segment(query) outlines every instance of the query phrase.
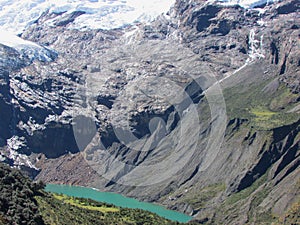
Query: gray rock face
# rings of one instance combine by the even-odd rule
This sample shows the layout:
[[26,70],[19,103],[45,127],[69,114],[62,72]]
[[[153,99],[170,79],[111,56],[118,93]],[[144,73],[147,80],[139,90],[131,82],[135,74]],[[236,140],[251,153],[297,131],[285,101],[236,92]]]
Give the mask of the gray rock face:
[[[38,167],[42,170],[35,178],[49,182],[68,183],[92,186],[104,190],[115,191],[144,200],[160,202],[168,207],[194,215],[198,221],[220,224],[244,224],[250,221],[259,223],[260,215],[271,212],[281,215],[295,200],[287,196],[299,196],[299,189],[293,179],[299,180],[299,47],[298,39],[299,3],[289,0],[264,7],[265,13],[236,7],[225,7],[209,4],[205,1],[177,1],[167,16],[159,16],[152,24],[107,31],[99,30],[80,31],[68,29],[74,19],[82,14],[78,12],[69,15],[45,14],[22,34],[23,38],[48,48],[51,60],[43,60],[37,56],[35,60],[27,58],[15,49],[0,45],[0,116],[0,144],[3,148],[2,155],[17,165],[26,156],[27,167]],[[44,24],[50,19],[56,21],[56,26],[50,27]],[[280,208],[280,202],[285,202],[285,206]]]

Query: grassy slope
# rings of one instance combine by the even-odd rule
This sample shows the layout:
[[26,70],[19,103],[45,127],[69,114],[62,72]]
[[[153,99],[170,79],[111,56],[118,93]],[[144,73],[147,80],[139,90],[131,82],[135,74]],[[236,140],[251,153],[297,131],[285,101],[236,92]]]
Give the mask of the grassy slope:
[[[273,129],[284,125],[291,124],[299,120],[299,113],[288,113],[289,110],[293,108],[298,104],[300,95],[291,93],[289,89],[282,85],[278,87],[276,91],[269,92],[264,90],[272,80],[267,80],[261,83],[255,83],[242,87],[234,87],[227,89],[223,92],[226,103],[228,115],[229,119],[238,118],[249,120],[246,124],[250,131],[254,131],[259,130],[265,133],[267,140],[271,134]],[[251,199],[250,209],[245,209],[250,219],[249,224],[294,224],[289,222],[291,221],[299,221],[300,212],[299,209],[299,202],[290,209],[285,217],[285,222],[282,223],[283,219],[273,215],[271,211],[262,213],[260,214],[258,209],[259,205],[270,192],[272,190],[265,184],[267,177],[267,173],[266,173],[257,180],[249,187],[237,193],[231,195],[227,198],[225,200],[216,211],[218,212],[215,218],[211,222],[211,224],[219,224],[225,221],[230,221],[234,218],[239,216],[242,205]],[[288,222],[286,218],[293,218]]]
[[[267,79],[256,79],[256,81],[251,83],[242,81],[237,85],[222,89],[226,105],[228,121],[235,118],[244,119],[248,121],[242,126],[249,131],[249,136],[258,131],[264,136],[268,144],[272,140],[272,129],[285,125],[291,124],[299,120],[299,112],[290,113],[289,111],[295,107],[299,102],[300,94],[294,94],[285,86],[281,84],[275,89],[270,88],[275,77]],[[206,224],[224,224],[226,220],[227,225],[235,218],[240,217],[241,208],[245,202],[251,200],[250,209],[244,209],[244,213],[247,213],[250,219],[249,223],[260,224],[298,224],[288,222],[282,223],[283,220],[288,221],[299,221],[300,211],[299,202],[293,206],[284,218],[278,218],[270,212],[258,213],[258,206],[271,191],[270,187],[264,185],[267,179],[267,173],[249,187],[239,192],[226,197],[223,202],[218,202],[219,206],[215,205],[216,211],[213,219],[206,222]],[[219,184],[207,186],[200,190],[198,189],[198,193],[188,193],[182,201],[191,204],[194,209],[200,210],[207,207],[212,199],[222,193],[226,188]],[[233,134],[236,136],[243,135],[238,130]]]
[[[229,88],[224,90],[224,97],[226,102],[228,117],[230,119],[237,118],[246,119],[249,121],[246,125],[250,131],[255,131],[259,130],[264,132],[267,141],[272,133],[272,129],[293,123],[299,120],[299,112],[290,113],[289,111],[295,107],[299,102],[300,94],[294,94],[285,86],[281,84],[276,89],[268,90],[274,78],[265,80],[251,83],[252,84],[241,85]],[[299,221],[299,217],[300,213],[299,202],[293,205],[283,218],[279,218],[272,214],[272,212],[265,212],[261,214],[258,211],[258,206],[270,192],[272,190],[265,184],[267,177],[267,173],[266,173],[256,181],[249,187],[228,197],[221,205],[217,211],[221,212],[220,215],[226,215],[227,219],[237,217],[241,206],[246,201],[251,200],[250,208],[248,214],[250,219],[249,223],[262,224],[295,224],[290,222]],[[255,221],[251,220],[255,217]],[[221,221],[224,221],[222,217]],[[290,217],[291,219],[287,222]]]
[[251,84],[246,87],[240,86],[227,89],[223,92],[227,108],[227,111],[229,118],[241,118],[250,120],[250,125],[259,130],[268,130],[284,125],[291,124],[296,121],[299,117],[299,113],[288,113],[289,110],[296,106],[297,102],[297,99],[299,99],[300,95],[295,94],[291,93],[289,89],[283,85],[279,86],[276,91],[267,91],[263,89],[272,81],[268,80],[261,83],[257,83]]
[[38,196],[36,198],[38,204],[40,212],[46,224],[56,225],[81,224],[118,224],[122,225],[129,224],[180,224],[160,217],[155,214],[143,210],[137,209],[130,209],[117,207],[109,204],[97,202],[89,199],[80,198],[68,197],[64,195],[55,195],[46,193],[44,197]]

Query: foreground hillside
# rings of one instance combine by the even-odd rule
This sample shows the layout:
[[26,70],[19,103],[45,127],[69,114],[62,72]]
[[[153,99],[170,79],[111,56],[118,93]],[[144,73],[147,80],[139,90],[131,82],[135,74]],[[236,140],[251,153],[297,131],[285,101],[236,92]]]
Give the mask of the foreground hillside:
[[7,165],[0,163],[0,188],[1,192],[0,201],[0,224],[32,225],[55,224],[59,225],[80,224],[90,225],[97,224],[118,224],[123,225],[128,224],[180,224],[162,218],[152,213],[137,209],[127,209],[93,201],[88,199],[79,198],[75,198],[59,195],[54,195],[43,191],[43,184],[39,182],[32,182],[29,178],[24,176],[18,169],[12,169]]

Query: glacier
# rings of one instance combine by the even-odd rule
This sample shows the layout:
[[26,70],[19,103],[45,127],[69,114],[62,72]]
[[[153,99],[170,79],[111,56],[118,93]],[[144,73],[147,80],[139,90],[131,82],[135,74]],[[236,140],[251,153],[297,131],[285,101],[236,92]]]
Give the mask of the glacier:
[[[40,46],[32,42],[26,41],[18,37],[26,28],[33,24],[44,12],[60,14],[61,13],[67,14],[76,11],[82,11],[86,13],[76,18],[74,22],[69,27],[69,29],[77,29],[81,30],[92,29],[105,29],[107,30],[122,27],[126,25],[141,22],[146,23],[150,22],[159,15],[168,11],[176,0],[154,0],[150,1],[134,0],[64,0],[60,1],[52,0],[0,0],[0,43],[7,46],[15,49],[22,55],[27,57],[31,61],[37,59],[41,61],[51,61],[58,55],[53,51],[45,47]],[[52,26],[55,21],[48,20],[45,24]]]
[[29,59],[31,61],[36,60],[36,59],[43,62],[50,62],[54,60],[57,56],[57,53],[53,50],[50,49],[46,47],[41,46],[33,42],[25,40],[19,37],[14,34],[4,30],[0,30],[0,44],[7,46],[14,49],[19,53],[21,57],[25,57]]
[[[0,29],[9,31],[15,34],[21,34],[25,29],[36,21],[43,13],[47,11],[50,13],[71,13],[75,11],[82,11],[86,13],[75,19],[70,28],[83,30],[86,29],[110,29],[119,28],[129,24],[141,22],[147,23],[151,21],[159,15],[168,11],[175,2],[175,0],[62,0],[58,1],[54,0],[0,0]],[[257,6],[274,2],[280,0],[208,0],[207,3],[218,3],[225,6],[239,5],[245,8],[252,8]]]
[[149,22],[159,15],[168,11],[175,1],[176,0],[93,0],[64,0],[60,1],[52,0],[0,0],[0,29],[8,31],[17,34],[23,33],[24,29],[32,24],[41,16],[43,12],[49,11],[49,13],[62,13],[60,12],[70,13],[76,11],[82,11],[86,13],[77,18],[71,28],[78,29],[84,29],[88,28],[93,29],[108,29],[119,28],[125,25],[134,23],[135,22]]

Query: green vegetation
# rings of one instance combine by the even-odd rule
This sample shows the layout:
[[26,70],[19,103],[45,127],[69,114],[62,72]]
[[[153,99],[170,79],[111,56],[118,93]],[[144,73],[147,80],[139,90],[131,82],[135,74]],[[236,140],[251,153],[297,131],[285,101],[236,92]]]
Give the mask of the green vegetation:
[[[229,225],[231,220],[232,222],[242,211],[248,211],[245,215],[249,220],[247,224],[261,224],[265,225],[270,224],[270,225],[279,219],[273,215],[270,210],[266,213],[263,209],[260,214],[259,206],[266,197],[270,193],[271,189],[265,185],[267,178],[267,173],[266,173],[257,180],[249,187],[237,193],[235,193],[228,197],[220,206],[216,211],[217,213],[213,219],[209,224],[223,224],[225,220]],[[240,207],[245,207],[246,204],[248,208],[244,210]],[[226,218],[223,216],[226,215]]]
[[153,213],[144,210],[138,209],[121,208],[113,205],[94,201],[89,199],[69,197],[62,195],[48,193],[43,190],[44,184],[40,182],[35,183],[25,176],[18,169],[13,169],[0,162],[0,188],[1,192],[0,201],[0,224],[35,225],[51,224],[52,225],[74,225],[81,224],[85,225],[102,224],[132,225],[157,224],[164,225],[181,224],[163,218]]
[[87,209],[89,210],[93,210],[105,213],[110,212],[119,212],[120,210],[119,208],[111,206],[104,205],[103,203],[94,202],[90,201],[87,199],[82,199],[71,197],[64,195],[53,194],[54,198],[55,198],[64,202],[65,203],[81,208]]
[[231,206],[233,205],[239,201],[241,200],[245,200],[248,197],[255,191],[263,184],[266,182],[267,176],[267,171],[263,176],[256,180],[250,187],[246,188],[243,190],[237,193],[235,193],[228,197],[224,203],[224,206],[229,205],[227,206]]
[[[281,86],[279,90],[279,93],[271,100],[270,105],[270,109],[274,110],[275,111],[281,110],[286,107],[288,107],[288,104],[291,104],[296,103],[298,98],[299,98],[299,94],[295,94],[291,92],[288,88]],[[287,108],[290,109],[291,107]]]
[[206,203],[215,197],[219,193],[223,192],[225,189],[225,184],[221,183],[217,183],[219,184],[213,184],[196,191],[197,192],[189,192],[187,196],[182,198],[182,202],[185,202],[191,205],[195,210],[199,210],[203,208],[205,208]]
[[64,195],[61,195],[45,193],[45,196],[36,196],[40,212],[44,220],[45,224],[55,224],[59,225],[78,224],[116,224],[125,225],[130,224],[134,225],[139,224],[180,224],[160,217],[155,214],[139,209],[120,208],[109,204],[97,202],[89,199],[69,197]]
[[23,176],[21,172],[16,169],[12,169],[4,164],[0,163],[0,193],[1,191],[0,200],[0,224],[16,224],[21,225],[44,224],[41,216],[39,215],[37,202],[35,201],[34,196],[41,195],[40,190],[45,186],[41,183],[35,183],[30,181],[27,177]]
[[271,93],[264,91],[264,87],[270,83],[270,79],[260,84],[253,83],[248,86],[240,86],[227,89],[223,91],[224,96],[227,108],[227,113],[230,118],[240,118],[247,119],[250,121],[249,125],[255,127],[260,130],[267,130],[284,125],[293,123],[299,119],[299,113],[288,113],[289,110],[296,106],[297,100],[300,96],[296,94],[291,93],[289,89],[283,85],[278,88],[275,92]]

